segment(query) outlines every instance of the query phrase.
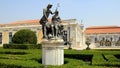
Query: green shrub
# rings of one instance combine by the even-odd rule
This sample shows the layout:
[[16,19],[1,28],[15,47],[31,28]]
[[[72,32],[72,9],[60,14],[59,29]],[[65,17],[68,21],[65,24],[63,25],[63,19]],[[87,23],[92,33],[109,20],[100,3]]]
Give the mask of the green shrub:
[[85,61],[90,61],[91,63],[93,55],[91,54],[64,54],[65,59],[66,58],[77,59],[79,59]]
[[43,65],[33,60],[15,60],[11,59],[13,60],[9,59],[10,60],[6,59],[0,59],[1,63],[0,61],[0,68],[43,68]]
[[36,44],[37,42],[37,38],[35,32],[32,31],[27,29],[23,29],[21,30],[20,30],[14,34],[13,39],[12,37],[12,42],[16,44]]
[[42,49],[42,45],[40,44],[38,44],[33,47],[36,49]]
[[104,55],[107,60],[111,62],[120,62],[119,58],[118,60],[114,55]]
[[115,54],[114,56],[118,59],[120,59],[120,54]]
[[103,54],[94,54],[93,57],[92,61],[92,65],[103,66],[101,65],[105,66],[106,64],[106,59],[105,61],[102,55]]
[[16,49],[41,49],[41,44],[3,44],[3,48]]
[[[111,67],[109,66],[115,67],[119,67],[120,66],[120,62],[119,64],[118,60],[114,59],[116,58],[111,55],[106,55],[106,56],[103,54],[95,54],[93,57],[92,61],[92,65],[99,66],[106,66]],[[107,58],[106,59],[106,57],[107,57]],[[111,57],[111,58],[110,59],[110,57]]]

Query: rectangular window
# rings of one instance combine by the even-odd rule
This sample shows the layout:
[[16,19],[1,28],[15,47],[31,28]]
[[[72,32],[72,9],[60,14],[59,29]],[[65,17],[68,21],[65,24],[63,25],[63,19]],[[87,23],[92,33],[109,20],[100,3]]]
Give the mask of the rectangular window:
[[9,32],[9,43],[13,42],[12,41],[12,32]]
[[0,44],[2,44],[2,33],[0,33]]

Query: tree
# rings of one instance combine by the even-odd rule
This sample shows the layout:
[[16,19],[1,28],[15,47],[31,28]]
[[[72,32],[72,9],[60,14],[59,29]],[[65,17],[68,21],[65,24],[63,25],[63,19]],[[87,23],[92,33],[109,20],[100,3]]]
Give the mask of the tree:
[[23,29],[21,30],[20,30],[14,34],[13,39],[12,37],[12,42],[18,44],[36,44],[37,42],[37,38],[35,32],[32,31],[28,29]]

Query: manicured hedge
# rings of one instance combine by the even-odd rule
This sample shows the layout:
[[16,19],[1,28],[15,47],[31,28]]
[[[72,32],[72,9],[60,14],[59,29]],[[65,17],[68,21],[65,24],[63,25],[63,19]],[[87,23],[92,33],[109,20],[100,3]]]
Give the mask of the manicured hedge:
[[41,49],[41,44],[5,44],[4,43],[3,48],[16,49]]
[[120,54],[115,54],[114,56],[118,59],[120,59]]
[[20,30],[14,34],[14,36],[12,38],[12,43],[19,44],[37,44],[37,40],[36,33],[28,29],[22,29]]
[[42,54],[41,49],[6,49],[0,48],[0,68],[43,68],[43,66],[41,62],[40,62],[42,57],[41,54]]
[[33,60],[18,60],[8,59],[10,60],[6,59],[0,59],[0,68],[43,68],[43,65]]
[[[106,51],[90,50],[84,50],[80,51],[74,50],[65,50],[64,57],[64,65],[56,66],[45,66],[48,68],[119,68],[120,66],[120,62],[118,61],[114,61],[116,60],[113,56],[115,55],[116,58],[116,55],[119,60],[120,51]],[[6,49],[0,48],[0,68],[44,68],[44,65],[42,65],[42,50],[40,49]],[[108,61],[105,59],[106,57],[108,60]],[[111,58],[109,57],[113,57],[113,59]],[[90,60],[91,62],[89,62]],[[90,63],[92,62],[92,64]]]
[[[105,56],[104,54],[95,54],[93,57],[92,61],[92,65],[98,66],[102,66],[115,67],[120,67],[120,61],[119,63],[117,59],[115,59],[115,57],[108,55]],[[107,58],[106,59],[106,57],[107,57]],[[111,57],[111,58],[110,59],[110,57]],[[115,62],[115,60],[116,60],[116,61]]]
[[120,59],[118,59],[113,55],[104,55],[107,60],[113,62],[120,62]]
[[103,54],[94,54],[93,57],[92,61],[92,65],[101,66],[101,65],[105,66],[106,64],[106,59],[105,61],[102,55]]
[[91,54],[64,54],[64,57],[67,58],[77,59],[85,61],[90,61],[91,63],[93,55]]

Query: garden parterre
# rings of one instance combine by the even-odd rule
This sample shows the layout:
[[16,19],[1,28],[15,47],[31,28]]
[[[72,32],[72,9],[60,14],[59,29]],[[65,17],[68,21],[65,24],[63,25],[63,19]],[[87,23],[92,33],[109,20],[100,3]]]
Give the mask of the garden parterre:
[[[83,50],[79,51],[75,50],[65,50],[64,53],[65,51],[64,58],[64,65],[58,66],[47,66],[47,68],[97,68],[95,67],[100,68],[106,67],[107,68],[112,67],[110,68],[115,67],[120,67],[120,62],[119,64],[120,59],[119,54],[120,56],[120,50]],[[42,65],[42,50],[40,49],[6,49],[0,48],[0,68],[8,68],[6,67],[13,68],[44,68],[44,65]]]

